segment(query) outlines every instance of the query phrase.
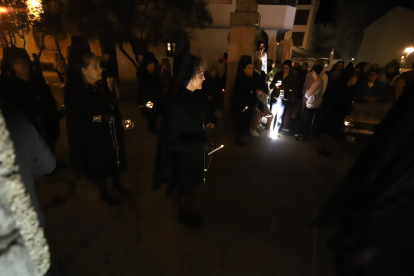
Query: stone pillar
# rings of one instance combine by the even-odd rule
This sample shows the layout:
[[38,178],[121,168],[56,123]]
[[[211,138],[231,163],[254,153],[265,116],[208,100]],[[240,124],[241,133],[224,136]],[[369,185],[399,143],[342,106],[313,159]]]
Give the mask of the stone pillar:
[[260,15],[257,11],[257,4],[256,0],[238,0],[235,12],[231,13],[230,18],[230,22],[231,28],[230,33],[228,53],[227,82],[226,80],[225,109],[229,110],[230,107],[234,83],[236,75],[239,59],[241,55],[248,55],[252,56],[252,60],[254,60],[254,56],[256,49],[256,31],[260,23]]

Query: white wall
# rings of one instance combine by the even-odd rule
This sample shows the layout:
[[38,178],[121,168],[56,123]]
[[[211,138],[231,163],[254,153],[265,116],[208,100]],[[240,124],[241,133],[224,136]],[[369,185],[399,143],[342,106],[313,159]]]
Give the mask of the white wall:
[[[397,7],[385,15],[366,29],[356,60],[357,64],[359,62],[365,61],[373,63],[377,63],[381,66],[385,66],[389,62],[394,59],[400,60],[406,48],[414,46],[414,33],[412,29],[414,25],[414,12],[403,8]],[[405,67],[411,68],[411,64],[408,60]]]
[[292,29],[296,12],[296,8],[291,6],[283,5],[258,5],[258,11],[261,16],[260,24],[260,28],[267,29],[271,29],[275,30],[280,29],[288,30]]

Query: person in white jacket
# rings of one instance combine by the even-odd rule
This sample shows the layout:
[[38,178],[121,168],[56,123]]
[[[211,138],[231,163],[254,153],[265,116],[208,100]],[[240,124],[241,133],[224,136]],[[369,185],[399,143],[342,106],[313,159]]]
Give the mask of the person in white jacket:
[[303,116],[299,133],[295,134],[296,139],[300,140],[300,141],[304,140],[309,133],[311,129],[314,116],[315,116],[318,109],[322,102],[322,98],[324,93],[324,82],[321,77],[323,69],[322,65],[318,64],[313,66],[311,72],[313,80],[308,86],[304,95],[306,99],[306,105],[303,112]]
[[[303,91],[302,112],[302,114],[306,105],[307,98],[305,96],[306,90],[311,86],[315,79],[314,78],[312,75],[312,70],[306,75],[305,80],[305,82],[303,87]],[[325,62],[322,60],[317,60],[313,65],[313,66],[317,65],[321,65],[323,69],[322,74],[321,72],[320,76],[321,81],[322,89],[323,94],[326,90],[328,83],[328,76],[324,71]]]

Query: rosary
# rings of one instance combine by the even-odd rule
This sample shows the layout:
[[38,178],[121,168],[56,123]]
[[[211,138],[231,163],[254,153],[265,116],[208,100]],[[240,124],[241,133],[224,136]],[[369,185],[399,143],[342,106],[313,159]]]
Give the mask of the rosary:
[[117,158],[117,159],[116,163],[118,167],[119,167],[121,163],[119,159],[119,146],[117,141],[116,132],[115,119],[112,115],[111,118],[109,122],[110,129],[111,133],[111,137],[113,144],[114,147],[116,152]]
[[204,151],[204,176],[203,180],[205,184],[206,180],[206,173],[208,170],[211,164],[212,156],[213,153],[223,148],[224,146],[225,145],[221,145],[221,146],[213,150],[207,154],[208,155],[210,155],[210,158],[209,163],[207,168],[206,166],[206,154]]

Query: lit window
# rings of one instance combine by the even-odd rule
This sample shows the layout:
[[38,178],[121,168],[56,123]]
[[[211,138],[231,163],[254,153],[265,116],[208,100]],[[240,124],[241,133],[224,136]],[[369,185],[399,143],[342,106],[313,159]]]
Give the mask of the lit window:
[[173,57],[175,55],[176,43],[171,42],[167,42],[166,47],[166,56],[169,57]]

